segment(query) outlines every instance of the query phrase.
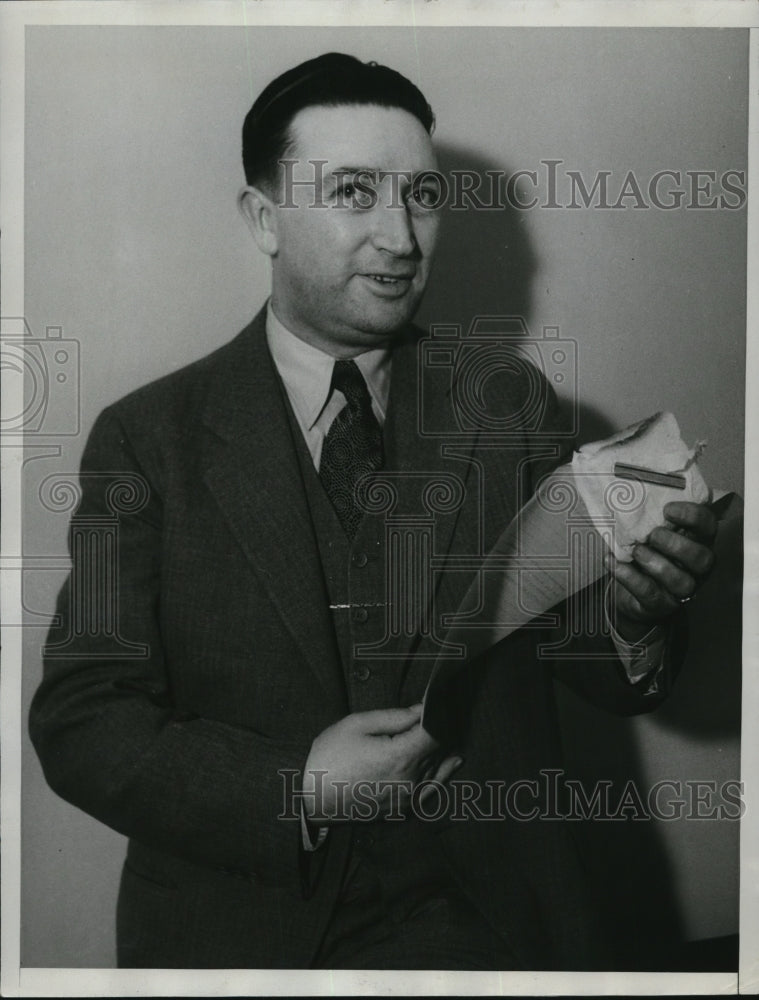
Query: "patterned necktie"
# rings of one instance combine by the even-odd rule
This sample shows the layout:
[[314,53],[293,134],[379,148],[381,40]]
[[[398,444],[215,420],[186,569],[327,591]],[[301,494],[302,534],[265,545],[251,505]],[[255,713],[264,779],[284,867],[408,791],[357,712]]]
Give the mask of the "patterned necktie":
[[339,390],[346,398],[347,403],[332,423],[323,444],[319,473],[321,480],[348,537],[353,540],[364,514],[356,499],[355,487],[360,477],[383,468],[384,460],[381,428],[372,409],[370,394],[360,370],[353,360],[337,360],[334,365],[331,388]]

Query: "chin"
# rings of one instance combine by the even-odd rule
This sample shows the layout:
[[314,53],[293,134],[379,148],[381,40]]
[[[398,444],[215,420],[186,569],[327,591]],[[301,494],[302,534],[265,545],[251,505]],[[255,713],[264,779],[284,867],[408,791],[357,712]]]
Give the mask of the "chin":
[[412,309],[406,304],[402,307],[374,312],[370,315],[365,314],[360,318],[357,328],[362,330],[371,335],[384,336],[391,336],[400,332],[411,322],[417,310],[418,303],[415,303]]

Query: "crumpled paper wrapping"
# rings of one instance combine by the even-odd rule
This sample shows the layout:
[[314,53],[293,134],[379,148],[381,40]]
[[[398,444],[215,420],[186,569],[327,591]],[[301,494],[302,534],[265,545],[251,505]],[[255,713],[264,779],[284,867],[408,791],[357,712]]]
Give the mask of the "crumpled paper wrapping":
[[[582,446],[574,455],[571,466],[575,476],[575,483],[590,515],[597,524],[608,520],[610,516],[614,519],[614,554],[619,561],[631,562],[634,545],[645,540],[654,528],[666,522],[662,508],[671,501],[711,502],[711,493],[696,463],[705,443],[700,441],[690,450],[683,440],[675,417],[670,412],[660,412],[617,433],[607,439]],[[685,489],[631,480],[622,480],[614,475],[614,465],[618,462],[643,467],[656,472],[681,474],[685,480]]]

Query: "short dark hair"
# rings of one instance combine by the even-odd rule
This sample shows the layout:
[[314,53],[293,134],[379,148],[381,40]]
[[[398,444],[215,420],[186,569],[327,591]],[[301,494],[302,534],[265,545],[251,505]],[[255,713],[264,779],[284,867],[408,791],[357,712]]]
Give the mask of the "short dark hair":
[[251,185],[266,182],[277,184],[277,163],[292,147],[291,121],[299,111],[312,106],[375,105],[406,110],[418,119],[430,135],[434,127],[434,114],[420,90],[399,72],[375,62],[364,63],[352,56],[340,53],[328,53],[302,63],[273,80],[261,93],[246,116],[242,132],[242,159],[247,183]]

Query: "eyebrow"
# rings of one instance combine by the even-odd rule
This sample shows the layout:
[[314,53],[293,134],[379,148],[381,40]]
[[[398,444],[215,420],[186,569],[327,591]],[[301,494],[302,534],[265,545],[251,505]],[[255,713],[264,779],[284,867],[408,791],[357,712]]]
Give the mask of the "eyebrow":
[[414,171],[405,170],[397,171],[393,171],[377,167],[365,166],[344,165],[334,168],[325,176],[334,182],[359,174],[364,174],[372,176],[380,180],[384,177],[394,172],[400,173],[409,183],[414,183],[418,176],[429,174],[430,168]]
[[348,165],[338,167],[331,171],[332,176],[343,174],[370,173],[376,174],[380,172],[379,168],[366,166],[349,166]]

